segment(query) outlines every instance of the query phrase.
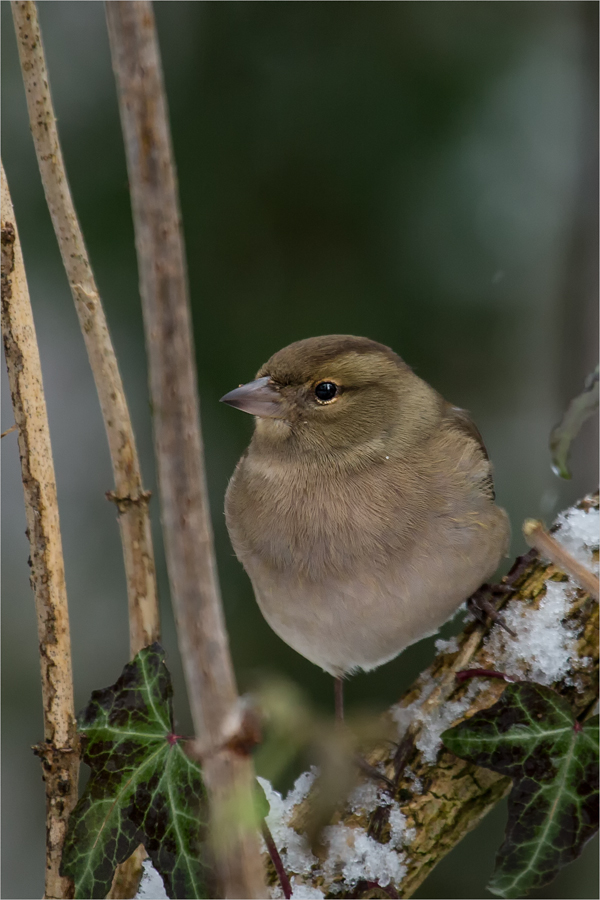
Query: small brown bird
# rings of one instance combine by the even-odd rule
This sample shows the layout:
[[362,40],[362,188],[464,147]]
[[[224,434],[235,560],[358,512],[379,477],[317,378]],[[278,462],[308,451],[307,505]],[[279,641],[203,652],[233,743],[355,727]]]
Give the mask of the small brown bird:
[[358,669],[369,671],[392,659],[411,643],[434,633],[494,571],[507,551],[510,531],[506,512],[495,505],[491,466],[481,436],[466,412],[448,403],[389,348],[366,338],[333,334],[299,341],[277,352],[259,371],[255,380],[226,394],[221,401],[256,416],[255,432],[230,481],[225,502],[226,521],[233,547],[251,579],[259,607],[272,629],[295,650],[338,679]]

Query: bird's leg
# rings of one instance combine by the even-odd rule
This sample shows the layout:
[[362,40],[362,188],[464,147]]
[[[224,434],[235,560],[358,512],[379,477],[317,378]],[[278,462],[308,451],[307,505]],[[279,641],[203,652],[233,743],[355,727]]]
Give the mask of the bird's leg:
[[493,622],[495,622],[513,637],[517,637],[516,633],[505,623],[497,611],[489,596],[495,593],[512,593],[514,589],[509,585],[504,584],[493,586],[484,583],[467,601],[467,608],[477,620],[485,624],[488,616]]
[[334,676],[335,707],[335,718],[337,722],[343,722],[344,718],[344,709],[343,686],[343,678]]
[[[374,780],[383,781],[388,787],[393,788],[393,782],[377,769],[369,764],[360,754],[356,754],[354,758],[356,766],[366,775]],[[334,676],[335,715],[336,724],[343,725],[344,719],[343,684],[343,678]]]

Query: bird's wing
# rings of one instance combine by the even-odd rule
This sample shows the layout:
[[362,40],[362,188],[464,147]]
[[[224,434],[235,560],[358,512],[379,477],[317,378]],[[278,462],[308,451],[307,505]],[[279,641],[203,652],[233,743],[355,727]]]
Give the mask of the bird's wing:
[[444,415],[453,427],[470,437],[478,443],[485,458],[489,461],[489,456],[481,434],[466,410],[455,406],[445,401]]
[[488,464],[487,472],[483,481],[482,486],[491,499],[495,500],[495,492],[492,475],[492,469],[487,450],[479,431],[466,410],[452,405],[444,400],[444,407],[443,411],[444,417],[450,428],[460,432],[475,442]]

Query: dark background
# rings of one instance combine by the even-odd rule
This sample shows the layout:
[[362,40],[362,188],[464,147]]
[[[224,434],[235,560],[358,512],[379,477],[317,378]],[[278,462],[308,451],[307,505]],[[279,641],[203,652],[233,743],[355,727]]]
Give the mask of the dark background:
[[[300,685],[316,708],[332,710],[331,680],[281,642],[261,619],[247,580],[229,545],[223,518],[223,496],[228,478],[251,433],[252,420],[216,402],[222,394],[249,378],[273,352],[295,339],[332,332],[365,335],[390,345],[451,401],[472,411],[494,461],[498,497],[513,521],[513,555],[524,549],[519,526],[526,515],[551,521],[556,512],[596,486],[596,423],[587,423],[572,454],[573,481],[563,483],[550,472],[548,433],[595,363],[597,327],[597,3],[588,2],[161,3],[155,5],[169,100],[187,249],[210,495],[224,602],[240,689],[250,688],[259,672],[284,675]],[[94,386],[43,195],[30,136],[9,5],[2,2],[2,151],[22,240],[41,352],[56,467],[72,628],[76,707],[80,710],[93,690],[114,682],[128,656],[125,580],[115,510],[103,497],[112,484],[108,451]],[[66,165],[118,356],[136,428],[146,486],[155,489],[144,347],[127,181],[103,10],[98,2],[40,3],[41,22]],[[43,736],[34,606],[28,582],[24,511],[15,434],[3,440],[3,897],[27,898],[43,893],[44,795],[39,766],[29,747]],[[431,874],[416,896],[482,898],[504,827],[503,804]],[[431,638],[370,675],[359,675],[346,686],[347,705],[385,708],[433,657]],[[155,499],[153,508],[165,643],[175,680],[178,731],[190,728],[170,606]],[[596,844],[538,896],[576,898],[597,897]],[[3,429],[14,421],[3,371]]]

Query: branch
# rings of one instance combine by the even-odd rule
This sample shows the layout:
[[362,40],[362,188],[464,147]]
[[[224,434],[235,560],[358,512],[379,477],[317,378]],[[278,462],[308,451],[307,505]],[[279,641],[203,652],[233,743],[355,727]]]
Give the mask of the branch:
[[70,813],[77,800],[79,761],[74,708],[69,622],[55,477],[37,341],[14,212],[3,167],[1,171],[1,246],[2,250],[1,277],[2,331],[20,455],[30,553],[31,580],[36,602],[44,714],[44,742],[33,748],[42,761],[42,773],[46,786],[46,861],[45,896],[49,898],[73,897],[73,885],[70,879],[59,876],[59,866]]
[[196,735],[205,751],[203,761],[212,815],[211,835],[220,880],[227,897],[265,897],[265,891],[257,832],[243,817],[251,816],[254,778],[250,757],[222,744],[229,716],[234,713],[238,699],[219,593],[208,503],[198,405],[195,358],[177,190],[160,59],[151,4],[143,0],[132,2],[106,3],[112,59],[117,82],[131,193],[154,415],[154,430],[166,555],[180,648]]
[[32,133],[45,194],[84,338],[99,398],[108,439],[116,491],[107,494],[118,509],[128,591],[131,656],[160,637],[159,611],[150,520],[148,508],[149,493],[144,490],[133,430],[121,379],[105,316],[72,200],[58,136],[36,6],[35,2],[11,2]]
[[544,529],[542,523],[533,519],[526,519],[523,525],[523,534],[529,546],[533,547],[542,556],[552,562],[568,575],[597,601],[600,599],[599,579],[582,564],[577,560],[550,534]]
[[[305,885],[328,896],[341,891],[344,897],[385,896],[411,897],[433,868],[480,821],[511,788],[511,780],[460,759],[441,747],[438,734],[458,721],[496,703],[507,685],[503,679],[483,677],[456,678],[456,672],[466,669],[505,674],[548,684],[570,701],[576,716],[585,718],[596,701],[598,673],[598,603],[556,564],[546,562],[533,550],[517,561],[503,583],[515,590],[503,611],[503,618],[518,634],[514,640],[495,623],[487,637],[485,626],[473,622],[444,649],[443,645],[434,662],[386,715],[388,735],[395,732],[400,740],[380,742],[367,757],[367,761],[392,779],[399,775],[393,796],[361,779],[357,792],[328,823],[334,827],[321,833],[320,844],[310,849],[306,835],[314,834],[316,813],[329,785],[318,780],[306,798],[287,810],[283,823],[268,820],[293,886]],[[560,528],[552,534],[571,551],[579,539],[578,557],[597,563],[598,494],[559,517]],[[373,895],[373,868],[369,869],[369,853],[372,862],[388,873],[379,882],[380,893]],[[589,510],[588,537],[584,547],[576,533]],[[344,874],[344,860],[352,860],[353,878]],[[276,885],[276,873],[267,859],[270,885]],[[293,853],[289,858],[285,849],[292,839]]]

